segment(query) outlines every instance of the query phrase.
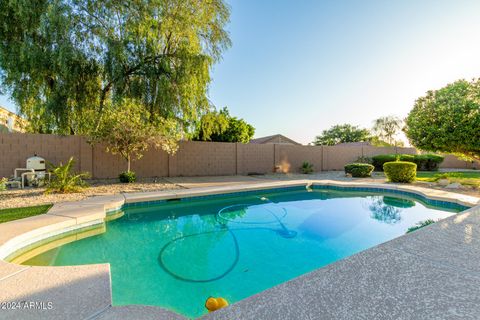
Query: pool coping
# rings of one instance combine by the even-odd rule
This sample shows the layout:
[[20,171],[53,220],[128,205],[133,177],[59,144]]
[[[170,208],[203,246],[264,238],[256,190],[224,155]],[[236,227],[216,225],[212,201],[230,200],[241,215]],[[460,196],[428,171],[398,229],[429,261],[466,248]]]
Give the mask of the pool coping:
[[[17,265],[3,260],[23,247],[64,232],[104,223],[109,214],[129,205],[133,205],[143,202],[158,202],[174,199],[185,199],[209,197],[216,195],[251,192],[265,190],[309,186],[327,186],[345,188],[380,189],[398,193],[405,192],[421,196],[428,199],[454,203],[471,208],[454,217],[468,215],[470,219],[461,220],[460,224],[479,216],[479,198],[456,193],[410,185],[390,184],[354,181],[316,180],[293,180],[283,181],[262,182],[254,184],[220,186],[152,192],[133,193],[94,197],[79,201],[55,204],[46,214],[0,224],[0,290],[0,302],[10,302],[33,299],[56,299],[57,308],[41,311],[51,319],[65,319],[66,309],[71,314],[76,314],[82,319],[96,319],[119,313],[128,306],[112,307],[110,269],[109,264],[74,266],[70,267],[42,267]],[[311,277],[317,277],[314,273],[333,269],[361,256],[391,245],[397,239],[409,239],[413,237],[407,235],[364,251],[269,289],[239,302],[225,309],[205,316],[215,318],[256,318],[258,314],[253,314],[251,310],[263,310],[276,306],[275,302],[268,302],[270,296],[278,298],[278,291],[296,285],[298,281],[311,281]],[[156,310],[158,317],[183,319],[182,316],[161,308],[144,306],[145,310]],[[22,310],[22,318],[38,319],[39,315],[38,310]],[[129,308],[132,318],[140,317],[142,306]],[[19,310],[0,310],[13,318],[18,317]],[[257,304],[251,306],[252,300],[261,299],[264,303],[263,308],[259,309]],[[299,291],[300,297],[308,293],[308,288]],[[420,230],[414,234],[421,234],[427,232]],[[289,314],[285,309],[282,314]],[[52,277],[52,273],[59,276]]]

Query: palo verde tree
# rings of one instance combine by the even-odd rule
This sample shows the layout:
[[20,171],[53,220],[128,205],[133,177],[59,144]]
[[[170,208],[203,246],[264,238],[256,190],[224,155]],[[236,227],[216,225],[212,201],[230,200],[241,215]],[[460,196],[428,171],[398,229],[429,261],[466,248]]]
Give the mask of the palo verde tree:
[[106,110],[104,115],[99,123],[99,128],[92,137],[93,142],[99,142],[104,144],[107,152],[120,155],[125,159],[127,172],[131,172],[131,160],[140,159],[150,146],[161,148],[169,154],[174,153],[178,147],[177,142],[180,137],[176,122],[172,120],[158,117],[153,117],[144,108],[143,104],[131,99],[123,99],[114,105]]
[[394,116],[388,116],[382,117],[374,120],[374,124],[372,130],[376,137],[379,142],[384,141],[393,146],[398,146],[401,142],[396,140],[396,135],[401,132],[402,126],[402,120]]
[[460,154],[472,158],[480,160],[480,79],[475,79],[471,81],[460,80],[434,91],[428,91],[426,95],[417,99],[413,108],[410,112],[406,120],[406,124],[405,133],[412,144],[418,148],[428,151],[437,151]]
[[323,130],[321,135],[315,137],[315,141],[313,143],[316,145],[335,145],[340,143],[361,142],[369,140],[370,134],[368,130],[355,126],[348,124],[343,124],[341,125],[336,125],[327,130]]
[[219,111],[211,111],[202,116],[193,139],[203,141],[226,142],[235,142],[248,143],[254,135],[255,131],[254,127],[242,119],[239,119],[230,115],[228,110],[226,107]]
[[0,86],[17,104],[21,113],[31,122],[31,131],[64,134],[89,134],[98,130],[102,119],[108,112],[107,108],[126,98],[137,100],[153,124],[156,117],[177,121],[180,127],[186,128],[193,123],[209,108],[206,94],[210,80],[211,67],[221,58],[222,53],[230,44],[230,40],[224,28],[229,19],[229,9],[223,0],[198,1],[194,0],[155,0],[139,1],[105,0],[37,0],[33,1],[17,0],[0,1]]

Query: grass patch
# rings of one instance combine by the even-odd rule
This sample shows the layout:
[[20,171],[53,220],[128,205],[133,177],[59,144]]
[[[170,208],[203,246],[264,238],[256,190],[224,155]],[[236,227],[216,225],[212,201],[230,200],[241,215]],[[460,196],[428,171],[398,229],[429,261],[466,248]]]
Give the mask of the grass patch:
[[419,222],[416,225],[409,228],[408,227],[407,233],[410,233],[417,230],[429,225],[435,223],[435,221],[431,219],[427,219],[427,220]]
[[445,179],[449,180],[450,183],[459,183],[463,185],[467,185],[476,187],[480,187],[480,172],[417,172],[417,181],[432,182],[437,182],[438,180]]
[[43,214],[47,212],[52,206],[52,204],[43,205],[30,207],[13,208],[5,209],[0,209],[0,223],[2,223],[15,220],[33,216]]

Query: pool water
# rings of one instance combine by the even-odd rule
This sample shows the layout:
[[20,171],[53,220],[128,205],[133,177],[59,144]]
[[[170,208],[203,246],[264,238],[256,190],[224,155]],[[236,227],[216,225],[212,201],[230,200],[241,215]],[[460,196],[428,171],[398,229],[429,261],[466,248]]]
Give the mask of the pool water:
[[389,194],[373,194],[323,190],[306,190],[274,192],[270,191],[228,198],[182,201],[131,207],[126,208],[122,217],[107,223],[105,233],[64,245],[48,251],[25,262],[30,265],[71,265],[101,263],[110,263],[112,279],[114,305],[138,304],[159,306],[190,317],[197,317],[207,313],[203,304],[209,296],[222,297],[233,303],[318,268],[406,233],[407,229],[420,221],[428,219],[438,220],[459,212],[462,208],[449,208],[433,207],[421,201],[404,198]]

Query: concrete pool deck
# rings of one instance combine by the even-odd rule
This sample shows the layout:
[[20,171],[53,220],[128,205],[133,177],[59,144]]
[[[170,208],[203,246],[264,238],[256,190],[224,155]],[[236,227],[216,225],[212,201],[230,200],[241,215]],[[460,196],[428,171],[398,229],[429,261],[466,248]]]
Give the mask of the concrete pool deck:
[[[181,316],[160,308],[145,306],[124,306],[112,307],[110,269],[108,264],[61,267],[47,267],[25,266],[9,262],[20,250],[26,251],[40,241],[80,229],[103,224],[109,212],[129,203],[180,198],[314,184],[350,187],[369,187],[411,192],[434,200],[453,202],[473,208],[412,233],[395,239],[289,281],[238,302],[225,309],[206,315],[206,319],[397,319],[421,318],[426,319],[476,319],[480,313],[480,283],[478,258],[480,253],[480,217],[479,198],[416,186],[362,182],[319,180],[267,181],[253,178],[231,184],[214,180],[215,186],[157,192],[134,193],[91,198],[77,202],[56,204],[47,214],[0,224],[0,319],[185,319]],[[73,233],[67,241],[76,241],[80,236]]]

